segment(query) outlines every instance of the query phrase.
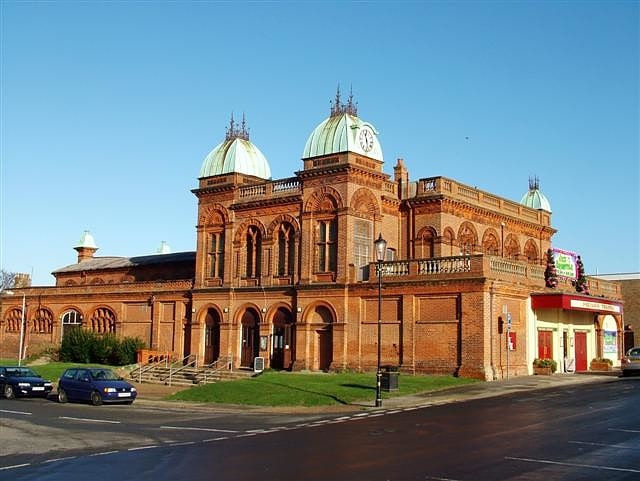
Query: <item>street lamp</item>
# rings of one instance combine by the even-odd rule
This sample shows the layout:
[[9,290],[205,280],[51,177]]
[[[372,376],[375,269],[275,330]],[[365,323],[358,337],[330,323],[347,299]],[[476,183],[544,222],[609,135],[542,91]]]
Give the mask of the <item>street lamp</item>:
[[[18,362],[18,366],[21,366],[21,362],[23,357],[23,352],[24,332],[25,328],[24,323],[25,319],[26,297],[25,293],[22,293],[22,308],[21,313],[20,332],[19,345]],[[11,296],[15,294],[12,290],[6,290],[2,293]]]
[[381,367],[381,326],[382,304],[382,264],[385,258],[387,242],[380,233],[378,239],[374,242],[377,264],[378,290],[378,310],[377,333],[377,363],[376,386],[376,394],[375,407],[382,407],[381,388],[381,380],[382,376]]

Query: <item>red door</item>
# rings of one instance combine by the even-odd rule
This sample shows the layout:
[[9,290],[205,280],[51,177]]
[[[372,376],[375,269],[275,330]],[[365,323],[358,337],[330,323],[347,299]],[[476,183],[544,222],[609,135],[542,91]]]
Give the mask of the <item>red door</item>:
[[575,332],[574,334],[575,344],[574,342],[575,347],[576,369],[577,372],[582,371],[587,371],[587,332]]
[[552,340],[552,331],[538,331],[538,359],[553,359]]

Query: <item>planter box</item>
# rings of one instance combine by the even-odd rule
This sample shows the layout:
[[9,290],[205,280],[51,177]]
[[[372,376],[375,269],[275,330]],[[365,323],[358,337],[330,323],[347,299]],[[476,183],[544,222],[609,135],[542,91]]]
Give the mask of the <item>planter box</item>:
[[533,371],[534,375],[551,375],[552,373],[552,368],[550,367],[533,367]]
[[590,370],[593,371],[610,371],[612,370],[612,366],[608,363],[604,362],[593,362],[593,360],[590,364]]

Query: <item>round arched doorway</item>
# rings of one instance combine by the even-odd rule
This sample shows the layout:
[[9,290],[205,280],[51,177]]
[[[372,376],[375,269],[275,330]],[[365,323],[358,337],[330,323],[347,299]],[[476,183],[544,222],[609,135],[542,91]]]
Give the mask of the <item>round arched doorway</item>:
[[249,307],[244,313],[242,317],[241,324],[242,331],[241,334],[241,361],[240,366],[246,368],[252,368],[255,357],[259,357],[260,339],[260,332],[259,325],[260,319],[258,313]]
[[295,327],[292,315],[290,311],[283,307],[277,309],[273,319],[273,334],[272,355],[270,365],[273,369],[281,369],[290,370],[295,359]]
[[210,308],[207,312],[205,319],[205,341],[204,364],[210,364],[218,360],[220,353],[220,316],[217,310]]

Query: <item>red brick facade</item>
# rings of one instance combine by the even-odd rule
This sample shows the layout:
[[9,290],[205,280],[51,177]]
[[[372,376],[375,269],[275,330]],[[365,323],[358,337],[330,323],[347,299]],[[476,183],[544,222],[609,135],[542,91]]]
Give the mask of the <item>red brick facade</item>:
[[[406,373],[454,374],[489,379],[530,373],[532,324],[536,321],[529,304],[532,292],[545,291],[543,258],[555,231],[548,211],[535,210],[444,177],[433,177],[411,182],[403,161],[396,162],[393,178],[383,172],[383,162],[349,151],[304,160],[303,170],[288,179],[266,180],[236,172],[201,178],[193,192],[197,199],[197,251],[179,257],[150,256],[146,265],[131,259],[125,266],[113,267],[84,252],[78,263],[56,272],[56,287],[31,287],[3,297],[0,332],[0,357],[11,357],[17,352],[21,294],[27,295],[27,354],[59,343],[68,311],[76,311],[84,328],[142,338],[151,349],[171,352],[177,357],[196,354],[201,365],[229,357],[235,367],[251,367],[254,357],[263,356],[267,367],[302,370],[373,370],[377,364],[377,328],[381,329],[381,364],[397,365]],[[378,281],[373,243],[380,232],[387,241],[387,259],[382,264],[381,317],[378,325]],[[517,345],[507,356],[507,333],[498,326],[505,305],[510,311]],[[603,282],[604,290],[592,289],[592,294],[621,298],[616,284]]]

